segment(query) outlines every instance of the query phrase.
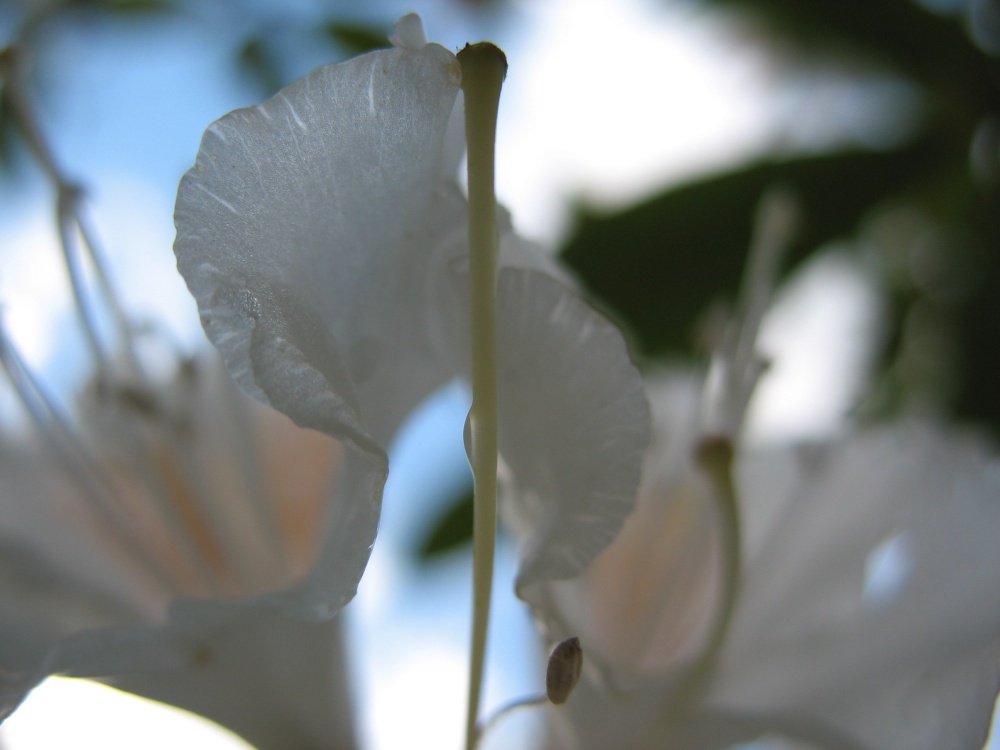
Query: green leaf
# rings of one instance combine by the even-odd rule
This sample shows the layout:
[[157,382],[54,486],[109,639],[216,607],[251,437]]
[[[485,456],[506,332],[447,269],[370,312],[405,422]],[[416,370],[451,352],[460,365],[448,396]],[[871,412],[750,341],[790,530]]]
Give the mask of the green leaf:
[[967,203],[969,214],[966,225],[974,250],[971,267],[974,275],[971,292],[958,309],[955,328],[957,345],[961,352],[962,377],[957,395],[956,411],[960,417],[989,423],[996,437],[1000,439],[1000,362],[1000,316],[997,309],[997,302],[1000,298],[1000,219],[1000,185],[995,184],[974,195]]
[[346,56],[355,56],[372,50],[384,48],[391,46],[388,40],[390,30],[386,27],[341,21],[330,21],[325,25],[324,30],[326,34]]
[[19,134],[8,92],[6,87],[0,84],[0,171],[14,171],[16,151],[21,144],[17,142],[16,138]]
[[867,59],[907,74],[924,83],[934,82],[955,84],[954,73],[964,72],[963,83],[966,87],[973,83],[990,88],[990,77],[984,66],[997,63],[974,45],[958,17],[932,13],[913,0],[868,0],[864,2],[846,2],[842,0],[694,0],[698,3],[736,13],[756,24],[771,36],[776,49],[810,57],[835,55],[856,60]]
[[825,242],[851,234],[860,220],[881,201],[929,179],[952,160],[950,145],[930,136],[906,148],[888,152],[854,151],[782,161],[761,161],[738,170],[678,186],[626,210],[610,215],[582,212],[576,230],[562,250],[562,259],[573,269],[600,306],[631,330],[638,352],[649,356],[693,354],[696,323],[714,301],[734,299],[742,275],[757,202],[765,191],[779,184],[792,189],[799,196],[804,215],[789,261],[793,265]]
[[159,12],[173,9],[174,4],[172,0],[82,0],[78,0],[78,4],[87,5],[114,13],[153,12]]
[[424,533],[414,553],[419,562],[429,562],[451,551],[467,545],[471,545],[473,525],[473,491],[471,483],[461,490],[437,519]]
[[284,83],[280,70],[279,62],[277,57],[263,37],[259,36],[253,36],[245,41],[237,53],[238,64],[241,72],[257,84],[264,96],[269,96],[276,92]]

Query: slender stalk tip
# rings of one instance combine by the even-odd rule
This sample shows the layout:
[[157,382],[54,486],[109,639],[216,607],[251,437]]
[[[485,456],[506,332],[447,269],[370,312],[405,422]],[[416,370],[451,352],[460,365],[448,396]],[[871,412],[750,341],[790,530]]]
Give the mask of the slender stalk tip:
[[469,415],[471,434],[471,459],[474,481],[473,576],[473,600],[468,707],[466,722],[466,750],[474,748],[478,739],[477,724],[485,664],[496,530],[497,451],[496,272],[499,237],[496,221],[495,174],[495,136],[500,93],[507,66],[503,53],[491,43],[468,45],[458,56],[465,99],[468,182],[468,220],[472,403]]
[[[501,83],[506,76],[508,66],[506,56],[500,48],[490,42],[480,42],[473,44],[468,44],[456,54],[463,71],[463,78],[470,76],[477,78],[481,76],[489,76],[498,78],[497,83]],[[463,80],[463,89],[465,85]]]

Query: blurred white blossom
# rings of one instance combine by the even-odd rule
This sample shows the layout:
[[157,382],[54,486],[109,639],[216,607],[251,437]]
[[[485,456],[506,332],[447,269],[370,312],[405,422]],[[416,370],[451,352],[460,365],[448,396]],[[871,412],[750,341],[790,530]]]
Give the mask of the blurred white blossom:
[[[982,750],[1000,683],[1000,591],[994,583],[1000,566],[1000,456],[983,438],[938,424],[906,420],[855,429],[844,437],[807,444],[740,444],[743,415],[764,364],[753,345],[774,274],[766,240],[755,249],[740,312],[722,337],[710,374],[670,367],[647,378],[654,428],[635,511],[616,540],[578,579],[549,584],[537,610],[553,639],[578,634],[591,671],[564,707],[551,712],[549,748],[725,748],[759,739],[824,750]],[[729,445],[732,465],[721,462],[706,464],[706,451]]]
[[14,340],[0,327],[0,361],[32,424],[6,428],[0,440],[0,720],[7,717],[33,687],[50,674],[98,678],[127,690],[185,708],[221,723],[259,747],[354,747],[354,727],[339,618],[322,622],[294,621],[277,614],[267,595],[297,581],[316,562],[332,484],[341,472],[342,447],[329,437],[299,427],[239,392],[214,352],[185,356],[155,321],[133,321],[122,308],[82,205],[82,191],[62,176],[19,85],[13,51],[4,50],[2,63],[7,92],[40,164],[57,191],[56,217],[64,264],[75,298],[78,330],[60,330],[61,341],[82,334],[92,359],[84,387],[75,397],[49,393],[45,379],[26,365]]
[[[222,723],[261,747],[277,747],[297,736],[304,745],[323,746],[329,736],[341,736],[350,747],[352,732],[339,622],[305,623],[279,617],[259,597],[300,577],[315,558],[326,499],[340,462],[340,447],[329,438],[301,428],[239,393],[212,355],[195,360],[183,360],[166,383],[118,380],[118,369],[90,382],[63,426],[43,425],[44,442],[8,434],[0,445],[3,482],[0,656],[5,715],[42,677],[53,673],[104,678],[121,687],[186,708]],[[221,618],[216,608],[224,602],[241,604]]]
[[552,714],[558,725],[551,747],[607,748],[627,738],[628,747],[723,748],[763,736],[781,737],[806,747],[979,750],[985,741],[997,692],[1000,649],[1000,596],[994,584],[1000,553],[993,540],[1000,531],[1000,473],[996,450],[977,437],[925,423],[905,422],[868,429],[829,443],[798,446],[748,447],[737,454],[735,470],[743,533],[742,574],[734,614],[723,643],[698,681],[690,678],[705,658],[706,639],[721,605],[719,521],[707,485],[690,458],[695,432],[690,407],[698,398],[691,374],[677,371],[652,384],[655,433],[636,510],[618,539],[577,581],[554,585],[552,616],[579,635],[588,658],[599,665],[596,680],[580,686],[565,708]]

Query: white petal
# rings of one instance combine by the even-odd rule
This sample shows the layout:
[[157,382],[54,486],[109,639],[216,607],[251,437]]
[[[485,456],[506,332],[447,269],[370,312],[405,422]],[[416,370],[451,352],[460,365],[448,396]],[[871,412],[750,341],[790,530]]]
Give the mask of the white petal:
[[82,629],[120,626],[143,621],[157,601],[155,595],[149,597],[142,587],[142,571],[133,561],[122,556],[120,548],[93,532],[93,520],[78,491],[64,476],[59,465],[48,459],[46,450],[23,439],[21,446],[0,440],[0,474],[3,478],[0,520],[0,719],[4,718],[46,674],[42,664],[49,650],[62,638]]
[[328,748],[332,750],[356,748],[342,632],[342,618],[319,622],[302,622],[259,610],[230,622],[195,641],[184,667],[165,671],[126,674],[109,681],[117,687],[198,713],[236,732],[258,748]]
[[[198,302],[207,333],[226,358],[228,368],[247,391],[264,401],[276,397],[263,391],[251,348],[270,349],[287,345],[297,349],[303,364],[323,373],[333,396],[355,412],[359,427],[383,445],[411,406],[382,387],[375,399],[365,385],[375,374],[398,369],[401,359],[388,332],[401,341],[415,340],[403,353],[410,355],[425,334],[419,285],[441,230],[430,221],[443,157],[444,135],[459,85],[455,56],[435,44],[416,49],[398,48],[375,52],[315,71],[259,106],[230,113],[207,129],[196,163],[181,182],[176,209],[178,267]],[[427,374],[416,368],[408,375],[417,382],[405,394],[425,393],[447,377],[439,362],[425,352]],[[250,340],[264,317],[277,313],[285,317],[278,323],[283,341]],[[308,377],[286,393],[286,400],[305,396]],[[321,351],[327,362],[308,359]],[[326,366],[336,361],[336,374]]]
[[297,621],[261,608],[244,607],[215,617],[193,603],[175,607],[168,627],[110,628],[80,631],[64,638],[53,648],[43,666],[13,686],[6,673],[0,686],[5,708],[11,695],[19,698],[45,675],[53,673],[102,679],[122,689],[192,711],[220,723],[261,748],[354,748],[353,724],[340,617],[318,622]]
[[397,20],[393,34],[389,38],[392,43],[399,47],[415,50],[421,49],[427,42],[420,16],[414,13],[404,15]]
[[[906,750],[955,750],[982,747],[997,690],[997,656],[1000,639],[1000,592],[995,583],[1000,565],[1000,474],[984,447],[967,438],[911,425],[865,433],[803,464],[798,484],[776,501],[774,487],[741,485],[746,516],[753,518],[758,502],[768,507],[772,526],[755,533],[738,609],[711,702],[744,711],[798,711],[837,728],[867,747]],[[886,540],[905,539],[895,550],[900,557],[878,596],[872,597],[873,552],[884,557]]]
[[82,629],[114,626],[137,621],[136,611],[112,592],[94,586],[85,573],[55,567],[37,551],[17,540],[1,539],[0,544],[0,720],[6,717],[47,673],[44,666],[46,655],[60,639]]
[[387,467],[384,448],[401,420],[421,399],[455,373],[454,359],[440,353],[439,319],[429,313],[447,280],[440,248],[454,245],[448,237],[463,226],[462,203],[440,186],[445,133],[458,88],[457,61],[440,46],[383,50],[315,71],[259,106],[231,113],[207,129],[196,163],[181,182],[176,210],[178,266],[198,302],[207,333],[225,357],[228,369],[248,392],[304,425],[343,440],[348,450],[326,520],[327,533],[321,557],[305,581],[279,596],[282,607],[308,617],[329,616],[353,596],[374,540]]
[[[334,512],[324,558],[291,606],[312,602],[321,611],[319,591],[335,603],[352,593],[373,539],[385,466],[383,450],[404,416],[432,390],[468,368],[465,200],[443,171],[452,155],[445,154],[445,132],[459,82],[455,56],[432,44],[416,49],[415,36],[406,46],[321,69],[256,108],[234,112],[208,128],[196,165],[182,180],[176,209],[178,264],[200,306],[205,329],[226,358],[228,368],[247,391],[308,426],[339,438],[357,450],[344,484],[363,494],[356,502],[346,494]],[[500,273],[501,449],[526,497],[544,498],[542,505],[525,510],[536,525],[518,586],[576,574],[612,539],[632,505],[649,422],[637,374],[628,360],[621,334],[566,287],[542,273]],[[504,264],[545,266],[511,234],[506,215],[499,211]]]
[[630,362],[621,332],[582,301],[576,291],[541,272],[509,268],[501,271],[498,282],[498,377],[501,456],[512,471],[518,514],[530,530],[517,583],[520,594],[531,600],[530,588],[539,582],[574,577],[614,538],[634,505],[642,456],[649,439],[649,413],[638,372]]
[[[81,494],[63,472],[62,467],[48,456],[46,447],[24,440],[25,445],[15,446],[0,440],[0,475],[3,479],[3,492],[0,501],[0,544],[10,552],[4,554],[4,572],[0,577],[0,596],[10,603],[27,594],[17,609],[25,616],[35,603],[44,612],[43,601],[58,607],[58,596],[49,601],[40,589],[36,599],[30,592],[31,586],[22,581],[37,579],[53,590],[74,587],[91,592],[108,602],[115,601],[117,610],[131,612],[132,618],[156,603],[156,597],[146,596],[141,584],[146,582],[138,565],[121,554],[121,550],[99,535],[100,530]],[[28,586],[24,590],[2,594],[4,586]]]

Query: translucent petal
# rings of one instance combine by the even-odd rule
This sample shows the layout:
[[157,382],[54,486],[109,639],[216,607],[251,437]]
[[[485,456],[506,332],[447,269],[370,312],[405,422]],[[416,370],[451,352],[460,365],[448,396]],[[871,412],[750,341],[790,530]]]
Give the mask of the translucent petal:
[[356,747],[341,618],[318,622],[302,622],[259,609],[202,636],[195,643],[184,668],[157,673],[131,673],[109,680],[116,687],[196,712],[233,730],[258,748],[328,748],[338,750]]
[[642,456],[649,439],[649,413],[638,373],[629,360],[620,331],[586,304],[572,288],[538,271],[508,268],[501,271],[498,282],[498,380],[501,457],[510,469],[516,512],[528,534],[517,582],[520,595],[532,600],[531,587],[540,582],[576,576],[614,538],[634,504]]
[[[295,347],[300,364],[322,373],[347,422],[326,431],[362,430],[383,446],[412,403],[442,381],[448,368],[419,345],[427,338],[428,317],[421,314],[421,281],[430,273],[431,257],[440,238],[433,223],[446,126],[456,97],[459,77],[455,57],[437,45],[380,51],[316,70],[260,105],[231,113],[207,129],[196,163],[181,182],[176,207],[178,265],[199,305],[207,333],[224,355],[229,369],[248,392],[267,402],[277,394],[263,391],[258,367],[272,367],[272,376],[280,376],[268,354],[285,345]],[[423,361],[408,373],[413,384],[399,393],[369,381],[404,366],[409,356]],[[273,330],[253,332],[274,313],[280,316]],[[325,362],[308,359],[321,353]],[[298,382],[300,396],[307,378]]]
[[[711,700],[716,704],[745,711],[797,711],[835,726],[867,747],[916,750],[980,748],[984,742],[998,686],[996,662],[1000,647],[1000,596],[995,575],[1000,566],[1000,474],[987,449],[976,441],[924,425],[901,425],[863,434],[800,461],[796,482],[743,474],[745,516],[752,519],[759,504],[771,527],[756,530],[748,547],[747,576]],[[896,550],[902,556],[889,596],[871,597],[872,554],[883,554],[892,539],[906,539]]]
[[44,666],[47,654],[59,640],[80,630],[112,627],[144,621],[157,597],[146,595],[136,574],[139,567],[119,553],[119,548],[94,533],[93,519],[78,492],[43,448],[23,438],[18,444],[0,440],[0,474],[3,478],[0,524],[0,721],[4,718],[47,673]]
[[396,46],[409,49],[419,50],[428,43],[425,35],[421,18],[416,13],[409,13],[398,19],[393,33],[390,37],[390,41]]
[[[656,662],[642,663],[627,676],[605,672],[602,686],[582,685],[564,711],[557,731],[575,736],[574,745],[556,735],[549,746],[601,747],[613,736],[621,745],[661,747],[720,747],[766,735],[812,747],[841,747],[853,750],[980,750],[985,739],[1000,681],[1000,597],[994,581],[1000,558],[995,540],[1000,527],[1000,466],[993,450],[973,438],[927,425],[900,424],[859,434],[834,445],[745,451],[740,457],[737,476],[743,523],[744,576],[735,617],[703,700],[677,712],[675,722],[657,721],[664,708],[678,703],[670,688],[681,672],[660,667],[655,678],[636,675]],[[633,630],[632,613],[619,604],[618,589],[643,591],[643,582],[656,582],[657,549],[650,547],[623,558],[633,569],[617,571],[622,584],[582,593],[563,584],[548,587],[547,614],[560,627],[575,633],[602,605],[609,619],[630,618],[616,633],[626,639]],[[665,462],[662,479],[684,475],[665,444],[656,442],[652,448]],[[675,418],[666,440],[685,439],[684,420]],[[645,480],[654,478],[658,463],[650,458]],[[676,628],[679,612],[662,613]],[[599,646],[590,650],[592,657],[607,657]],[[614,557],[603,556],[587,574]]]
[[[436,45],[423,46],[419,22],[409,16],[398,24],[394,40],[400,47],[318,70],[261,105],[232,113],[207,129],[196,164],[181,183],[176,210],[178,265],[199,304],[207,333],[225,356],[228,368],[247,391],[305,425],[342,439],[350,447],[321,561],[303,584],[282,597],[283,605],[314,614],[331,613],[352,594],[374,537],[385,470],[384,450],[404,416],[435,388],[467,371],[469,355],[465,202],[454,183],[455,150],[447,134],[460,76],[454,56]],[[648,438],[648,416],[637,373],[629,361],[620,332],[583,302],[536,251],[513,235],[506,213],[498,209],[503,264],[516,268],[499,274],[500,448],[522,499],[520,515],[532,525],[518,586],[524,594],[534,582],[574,576],[615,536],[634,501],[642,452]]]
[[462,200],[442,187],[441,170],[445,132],[459,85],[455,57],[437,45],[416,46],[414,29],[405,30],[412,47],[380,51],[315,71],[259,106],[231,113],[207,129],[195,166],[181,180],[176,211],[178,266],[198,302],[207,333],[223,354],[229,370],[249,393],[279,409],[298,423],[341,439],[349,449],[326,519],[327,537],[318,563],[304,582],[279,596],[284,607],[309,617],[328,616],[353,596],[374,540],[387,467],[384,449],[402,418],[427,394],[456,373],[454,358],[441,350],[441,319],[432,314],[448,280],[441,248],[462,247],[451,238],[456,228],[464,231]]
[[3,498],[0,502],[0,558],[0,599],[23,620],[36,619],[75,622],[74,604],[80,597],[67,597],[68,590],[75,588],[85,593],[92,607],[105,613],[102,618],[89,620],[89,625],[135,618],[150,611],[157,597],[147,595],[142,586],[141,569],[102,536],[90,510],[80,496],[80,489],[68,481],[60,466],[49,458],[46,448],[25,440],[18,446],[0,440],[0,474],[3,478]]
[[[216,628],[222,613],[232,622],[259,618],[260,597],[242,606],[213,599],[191,600],[168,620],[167,604],[171,596],[200,593],[184,587],[183,560],[176,554],[181,544],[171,536],[155,502],[156,495],[186,512],[181,530],[191,537],[207,534],[220,522],[229,543],[205,548],[221,553],[211,589],[237,597],[269,591],[303,577],[303,566],[315,564],[319,520],[337,515],[337,494],[327,503],[337,448],[326,436],[295,427],[287,418],[237,393],[213,357],[186,365],[147,402],[134,394],[134,410],[123,408],[106,386],[103,397],[92,399],[93,389],[86,389],[78,447],[86,450],[103,479],[92,498],[80,482],[90,475],[65,473],[44,448],[0,441],[4,497],[0,531],[0,718],[13,709],[33,686],[52,670],[90,676],[126,671],[188,668],[183,644]],[[312,616],[334,598],[329,587],[352,593],[361,569],[342,565],[349,581],[331,577],[323,591],[294,598],[285,590],[286,605]],[[124,522],[128,545],[96,501],[103,501]],[[355,539],[338,547],[366,560],[367,546]],[[262,515],[275,526],[262,536],[257,527]],[[160,579],[150,572],[163,568],[178,575]],[[352,492],[351,509],[357,506],[357,492]],[[351,471],[337,473],[347,483]],[[317,605],[308,596],[324,596]],[[151,559],[166,565],[146,566]]]
[[545,616],[578,635],[587,646],[588,658],[620,673],[664,675],[697,655],[703,647],[708,625],[719,603],[719,559],[718,518],[702,477],[694,464],[692,446],[698,435],[701,375],[677,370],[645,379],[654,421],[654,436],[648,452],[635,509],[612,544],[577,578],[551,585]]
[[46,674],[46,656],[59,640],[77,631],[119,625],[138,620],[135,610],[113,593],[94,585],[90,576],[56,568],[36,550],[18,540],[2,539],[0,543],[0,720],[5,718]]
[[355,746],[341,624],[338,618],[316,623],[290,619],[260,607],[243,609],[238,617],[207,619],[189,617],[194,612],[181,605],[172,611],[170,627],[135,627],[82,631],[66,637],[55,646],[39,674],[55,673],[101,679],[131,692],[191,710],[226,726],[260,748],[349,748]]

